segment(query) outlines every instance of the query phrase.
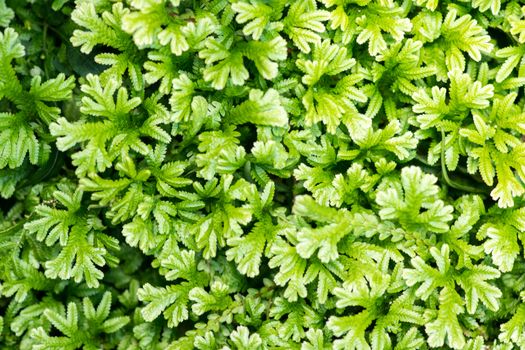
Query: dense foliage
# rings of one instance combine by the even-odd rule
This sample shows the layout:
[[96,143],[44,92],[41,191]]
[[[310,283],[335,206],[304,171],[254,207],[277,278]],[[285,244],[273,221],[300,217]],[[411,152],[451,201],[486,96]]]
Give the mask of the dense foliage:
[[351,349],[525,349],[525,110],[525,2],[515,0],[0,0],[0,349],[160,349],[299,349],[304,350]]

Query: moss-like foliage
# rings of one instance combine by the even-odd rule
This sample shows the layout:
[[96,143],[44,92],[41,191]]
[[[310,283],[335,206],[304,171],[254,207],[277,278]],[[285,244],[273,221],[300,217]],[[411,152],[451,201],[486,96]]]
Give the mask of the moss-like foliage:
[[281,349],[314,350],[525,349],[525,94],[525,5],[516,0],[0,0],[0,349],[234,350]]

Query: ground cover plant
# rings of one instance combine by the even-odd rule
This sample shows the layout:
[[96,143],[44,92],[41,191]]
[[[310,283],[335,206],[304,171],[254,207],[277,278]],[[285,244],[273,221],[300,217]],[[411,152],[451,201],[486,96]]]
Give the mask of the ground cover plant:
[[63,0],[0,0],[0,349],[224,349],[359,349],[525,349],[525,95],[525,2],[514,0]]

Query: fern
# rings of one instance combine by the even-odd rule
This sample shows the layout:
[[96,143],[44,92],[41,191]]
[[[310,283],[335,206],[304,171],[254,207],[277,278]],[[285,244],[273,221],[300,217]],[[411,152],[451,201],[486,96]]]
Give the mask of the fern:
[[96,309],[89,298],[84,298],[82,305],[82,316],[80,319],[77,304],[73,302],[69,303],[67,307],[67,312],[58,312],[51,310],[44,311],[45,317],[65,336],[49,336],[42,326],[31,331],[31,335],[35,342],[34,347],[37,349],[49,348],[54,349],[76,349],[81,346],[86,347],[95,347],[100,345],[100,340],[96,337],[98,333],[114,333],[131,321],[128,316],[120,316],[109,318],[111,303],[111,295],[108,291],[103,297]]
[[305,350],[349,349],[394,350],[446,348],[472,350],[525,348],[524,266],[525,222],[524,69],[525,7],[517,0],[406,0],[254,0],[0,1],[0,285],[0,349],[282,349]]

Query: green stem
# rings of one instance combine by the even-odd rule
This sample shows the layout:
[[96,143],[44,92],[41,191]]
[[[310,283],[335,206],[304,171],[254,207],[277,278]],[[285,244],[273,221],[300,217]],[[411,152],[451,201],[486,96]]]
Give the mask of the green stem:
[[47,23],[44,23],[43,30],[43,46],[44,64],[43,62],[44,68],[44,72],[46,80],[49,79],[49,74],[46,60],[48,55],[47,44],[47,33],[48,27]]
[[24,219],[13,225],[5,229],[1,230],[0,231],[0,236],[10,234],[16,232],[26,221],[27,223],[27,219]]

